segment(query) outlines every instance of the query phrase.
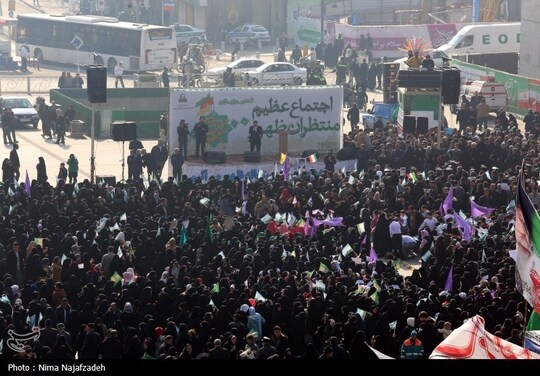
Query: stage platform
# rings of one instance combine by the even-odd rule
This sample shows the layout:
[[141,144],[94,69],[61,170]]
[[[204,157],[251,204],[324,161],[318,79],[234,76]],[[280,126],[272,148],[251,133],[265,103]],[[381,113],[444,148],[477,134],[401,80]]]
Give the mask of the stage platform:
[[[227,155],[227,159],[226,163],[220,164],[207,164],[201,159],[194,159],[194,157],[188,155],[188,159],[183,166],[183,174],[193,180],[199,177],[202,181],[206,181],[212,176],[220,181],[224,175],[228,175],[231,180],[237,177],[241,179],[247,177],[253,180],[262,176],[267,177],[274,172],[281,173],[284,165],[279,164],[279,155],[271,156],[261,156],[261,162],[257,163],[244,162],[244,155]],[[292,175],[300,169],[304,169],[308,170],[313,169],[318,173],[324,169],[323,156],[318,157],[322,160],[311,164],[306,158],[298,156],[289,156],[289,170]],[[346,171],[355,171],[356,160],[349,160],[345,161],[337,161],[334,169],[341,170],[344,166]]]

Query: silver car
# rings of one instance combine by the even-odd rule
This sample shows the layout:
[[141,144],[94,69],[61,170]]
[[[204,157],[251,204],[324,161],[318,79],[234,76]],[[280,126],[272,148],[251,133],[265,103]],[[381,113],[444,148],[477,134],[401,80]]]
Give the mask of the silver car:
[[307,81],[307,70],[304,68],[299,68],[292,64],[284,62],[275,62],[271,63],[267,63],[253,70],[251,70],[245,73],[249,78],[249,80],[253,86],[260,85],[301,85]]

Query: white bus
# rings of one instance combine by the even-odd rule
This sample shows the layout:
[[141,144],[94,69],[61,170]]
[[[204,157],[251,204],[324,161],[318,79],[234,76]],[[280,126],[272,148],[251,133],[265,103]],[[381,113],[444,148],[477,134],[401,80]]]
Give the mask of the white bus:
[[[41,61],[47,61],[72,64],[100,64],[105,65],[111,73],[118,61],[122,61],[126,70],[131,71],[142,71],[176,67],[177,53],[176,37],[172,28],[152,25],[123,22],[111,17],[77,15],[73,16],[59,16],[44,14],[24,14],[18,16],[16,39],[17,43],[17,52],[23,43],[27,44],[33,56]],[[79,56],[77,56],[77,46],[79,46]]]

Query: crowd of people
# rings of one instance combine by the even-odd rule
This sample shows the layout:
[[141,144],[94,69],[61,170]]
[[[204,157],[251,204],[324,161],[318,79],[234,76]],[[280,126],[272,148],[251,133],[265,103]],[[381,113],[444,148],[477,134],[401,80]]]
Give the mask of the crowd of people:
[[[4,358],[78,359],[194,359],[286,359],[293,358],[372,359],[376,357],[369,346],[395,358],[427,358],[435,347],[466,319],[479,313],[486,321],[486,330],[519,345],[527,307],[515,287],[515,265],[508,251],[515,249],[513,202],[521,159],[526,161],[527,188],[535,205],[540,202],[537,181],[540,169],[536,135],[516,128],[501,129],[499,125],[479,133],[470,127],[442,138],[440,149],[436,146],[436,134],[416,135],[399,134],[392,124],[371,133],[358,128],[344,136],[346,146],[356,150],[356,171],[335,170],[336,159],[326,158],[324,171],[309,169],[259,175],[259,179],[189,179],[176,170],[175,177],[148,179],[139,174],[117,183],[79,181],[71,172],[75,162],[68,160],[56,179],[40,173],[29,185],[15,182],[12,175],[4,176],[0,194],[0,333]],[[469,199],[494,210],[490,216],[473,217]],[[455,215],[461,212],[474,231],[468,235]],[[438,212],[450,189],[454,195],[449,209]],[[404,258],[420,262],[410,276],[403,272],[410,268]],[[447,287],[449,270],[454,283]],[[184,149],[174,151],[182,158]],[[29,337],[36,330],[40,336]]]

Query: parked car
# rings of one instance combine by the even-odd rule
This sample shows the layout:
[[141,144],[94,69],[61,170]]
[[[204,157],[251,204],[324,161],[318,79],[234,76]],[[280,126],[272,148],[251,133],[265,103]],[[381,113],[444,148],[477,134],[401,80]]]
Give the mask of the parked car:
[[263,44],[271,42],[271,37],[269,32],[264,26],[251,24],[239,26],[235,29],[227,34],[227,42],[232,43],[236,41],[244,42],[246,44],[250,44],[257,45],[259,39]]
[[28,99],[23,97],[3,97],[2,108],[10,107],[13,111],[15,119],[15,125],[18,126],[28,124],[32,124],[33,128],[37,128],[39,120],[38,114],[36,110]]
[[219,75],[219,77],[222,77],[224,72],[228,67],[232,68],[234,73],[243,73],[255,69],[266,63],[262,60],[258,59],[247,58],[243,58],[234,61],[225,66],[214,68],[209,70],[208,73],[212,75]]
[[247,72],[245,74],[249,75],[249,80],[252,85],[301,85],[307,81],[307,70],[304,68],[299,68],[292,64],[284,62],[275,62],[273,63],[266,63],[255,69]]
[[175,24],[170,26],[175,30],[177,40],[177,44],[186,43],[197,43],[197,44],[206,39],[206,30],[198,28],[185,24]]

